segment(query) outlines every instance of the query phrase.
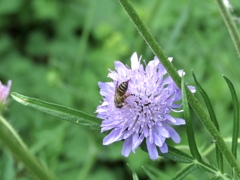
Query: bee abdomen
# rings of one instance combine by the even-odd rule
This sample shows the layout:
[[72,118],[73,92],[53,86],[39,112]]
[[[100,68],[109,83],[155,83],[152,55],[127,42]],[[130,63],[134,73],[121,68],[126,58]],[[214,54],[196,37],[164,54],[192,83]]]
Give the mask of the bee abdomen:
[[118,91],[119,95],[121,95],[121,96],[125,94],[128,88],[128,81],[121,83],[118,88],[119,93]]

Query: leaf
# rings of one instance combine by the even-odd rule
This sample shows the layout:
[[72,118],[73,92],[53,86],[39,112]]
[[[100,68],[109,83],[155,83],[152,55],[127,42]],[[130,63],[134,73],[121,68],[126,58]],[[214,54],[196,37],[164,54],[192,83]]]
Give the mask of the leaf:
[[156,178],[150,171],[143,166],[142,167],[144,171],[151,180],[155,180]]
[[219,132],[219,125],[217,120],[216,117],[215,113],[212,106],[209,98],[207,94],[203,88],[201,86],[197,80],[195,74],[192,72],[193,77],[198,89],[198,90],[201,94],[204,100],[209,112],[210,117],[214,124],[218,130]]
[[239,127],[239,107],[238,100],[235,89],[233,85],[229,79],[227,77],[223,76],[228,85],[232,96],[233,106],[234,113],[233,126],[232,143],[232,152],[235,158],[237,157],[237,147],[238,143]]
[[134,171],[133,173],[132,177],[133,175],[133,180],[139,180],[137,175]]
[[197,165],[193,164],[190,164],[184,167],[184,168],[179,171],[173,179],[174,180],[180,180],[185,179],[185,177],[195,170],[199,168]]
[[191,163],[193,160],[193,158],[189,155],[185,153],[182,151],[170,146],[168,146],[168,151],[169,149],[168,153],[162,153],[159,151],[160,156],[164,157],[171,160],[184,163]]
[[197,148],[197,147],[194,135],[192,123],[191,118],[190,112],[189,108],[188,103],[186,92],[186,86],[184,82],[184,79],[182,78],[181,88],[182,90],[182,94],[183,108],[184,118],[186,121],[186,128],[188,140],[190,151],[193,157],[197,159],[200,162],[202,162],[202,159],[200,154]]
[[129,168],[130,168],[132,172],[133,180],[139,180],[139,179],[136,173],[133,169],[129,164],[127,164]]
[[81,126],[87,127],[94,130],[100,131],[100,127],[101,121],[97,118],[93,116],[86,114],[83,112],[67,107],[47,102],[38,99],[25,96],[21,95],[17,93],[14,92],[10,94],[13,98],[13,99],[22,104],[26,106],[32,107],[38,110],[49,114],[60,118],[77,124]]
[[[192,72],[193,77],[196,84],[198,90],[201,94],[207,107],[210,117],[211,120],[214,124],[218,131],[220,131],[218,122],[213,108],[210,100],[207,94],[203,88],[201,86],[197,80],[197,79],[194,73]],[[221,153],[221,152],[217,146],[217,145],[215,146],[216,150],[216,157],[218,166],[221,171],[222,173],[223,171],[223,157]]]
[[214,176],[209,180],[222,180],[223,178],[218,176]]
[[[187,154],[182,151],[170,146],[168,146],[168,153],[162,153],[158,148],[158,151],[159,155],[167,159],[172,160],[178,162],[186,163],[190,163],[194,160],[191,156]],[[141,146],[141,149],[146,152],[148,152],[146,145],[146,141],[144,140]]]

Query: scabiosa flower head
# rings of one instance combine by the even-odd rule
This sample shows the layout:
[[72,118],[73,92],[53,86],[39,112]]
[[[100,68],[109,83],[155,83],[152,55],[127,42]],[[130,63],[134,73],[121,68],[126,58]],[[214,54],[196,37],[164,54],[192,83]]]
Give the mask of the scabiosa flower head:
[[[170,125],[181,125],[185,124],[185,120],[181,118],[175,118],[170,115],[170,111],[181,112],[181,110],[176,110],[182,106],[179,102],[182,97],[181,91],[176,85],[170,76],[167,76],[167,72],[157,57],[148,63],[145,68],[141,63],[136,53],[134,53],[131,58],[131,69],[118,61],[114,63],[116,71],[110,71],[107,77],[112,78],[113,82],[99,82],[100,93],[103,97],[103,103],[97,107],[98,118],[103,119],[101,126],[101,131],[111,131],[103,140],[104,146],[123,139],[124,143],[122,150],[122,154],[127,157],[131,151],[135,153],[135,151],[145,139],[150,158],[155,160],[158,156],[158,152],[157,148],[159,148],[162,153],[168,153],[168,147],[165,141],[167,138],[171,138],[175,143],[180,143],[180,138],[178,134]],[[116,106],[115,96],[122,97],[121,106]],[[189,89],[193,92],[195,92],[195,88],[189,85]],[[184,76],[184,72],[182,70],[178,72],[180,76]],[[169,58],[170,62],[173,58]],[[121,96],[118,92],[122,92]]]
[[2,107],[7,103],[7,99],[10,92],[11,84],[12,83],[10,79],[8,82],[8,85],[6,86],[1,83],[1,80],[0,83],[0,110],[2,109],[1,106]]

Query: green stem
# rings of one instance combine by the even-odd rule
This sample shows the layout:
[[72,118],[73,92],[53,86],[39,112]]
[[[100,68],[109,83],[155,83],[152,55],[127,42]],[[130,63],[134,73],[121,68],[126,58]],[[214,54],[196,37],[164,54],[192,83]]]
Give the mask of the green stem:
[[56,179],[51,175],[50,175],[48,171],[43,168],[43,167],[37,160],[29,151],[26,146],[13,128],[1,115],[0,118],[0,138],[5,145],[9,148],[11,152],[17,156],[17,158],[21,160],[35,175],[38,179],[44,179],[51,180]]
[[94,135],[90,132],[88,130],[88,135],[89,141],[88,139],[89,145],[89,150],[87,155],[86,153],[86,162],[80,172],[77,179],[79,180],[88,179],[89,172],[90,172],[93,167],[95,163],[97,154],[97,150],[96,141]]
[[[158,43],[154,38],[141,19],[130,2],[129,0],[119,0],[120,3],[123,7],[127,13],[137,29],[140,34],[153,52],[159,59],[167,71],[179,88],[181,88],[181,79],[176,70],[170,62]],[[186,86],[186,91],[188,100],[193,109],[201,121],[211,134],[212,136],[216,141],[216,143],[219,148],[229,163],[231,167],[235,169],[238,175],[239,178],[240,176],[240,168],[236,160],[223,139],[206,112],[199,102],[190,91]]]
[[12,124],[9,124],[0,114],[0,123],[1,123],[0,125],[2,125],[6,127],[6,129],[10,130],[9,131],[17,141],[22,148],[27,149],[27,148],[25,144],[17,133],[11,125]]
[[218,4],[219,8],[220,11],[226,26],[228,30],[235,47],[237,51],[239,58],[240,56],[240,36],[237,29],[235,22],[233,20],[229,11],[229,9],[227,9],[223,2],[223,0],[216,0],[217,4]]

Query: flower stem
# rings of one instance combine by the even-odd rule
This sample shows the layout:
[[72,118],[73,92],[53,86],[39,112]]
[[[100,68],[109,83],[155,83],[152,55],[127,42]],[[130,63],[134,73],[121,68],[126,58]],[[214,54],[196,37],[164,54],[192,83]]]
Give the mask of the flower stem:
[[22,161],[35,175],[39,179],[46,179],[51,180],[56,179],[51,175],[50,175],[48,171],[43,168],[43,167],[37,160],[29,151],[26,146],[23,142],[19,136],[10,124],[0,115],[0,138],[5,145],[9,148],[12,153],[16,155],[18,159]]
[[235,47],[237,51],[239,57],[240,59],[240,36],[237,29],[236,25],[232,18],[228,8],[224,5],[223,0],[216,0],[217,3],[222,16],[226,26],[228,30]]
[[89,172],[90,172],[93,167],[95,163],[97,154],[97,150],[96,141],[94,135],[90,132],[88,132],[87,135],[88,136],[89,148],[88,154],[86,154],[86,162],[83,167],[80,171],[80,172],[77,178],[76,178],[77,180],[88,179]]
[[[169,62],[168,58],[158,43],[154,38],[141,19],[130,2],[129,0],[119,0],[120,3],[127,13],[137,29],[140,34],[153,52],[159,59],[167,71],[179,88],[181,88],[181,79],[176,70],[173,66],[172,63]],[[228,162],[229,162],[230,166],[236,170],[238,177],[240,177],[240,168],[236,160],[227,145],[224,140],[221,136],[219,132],[214,125],[209,116],[199,102],[190,91],[187,87],[185,87],[187,95],[188,100],[189,102],[196,114],[215,140],[217,145]]]

